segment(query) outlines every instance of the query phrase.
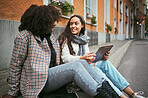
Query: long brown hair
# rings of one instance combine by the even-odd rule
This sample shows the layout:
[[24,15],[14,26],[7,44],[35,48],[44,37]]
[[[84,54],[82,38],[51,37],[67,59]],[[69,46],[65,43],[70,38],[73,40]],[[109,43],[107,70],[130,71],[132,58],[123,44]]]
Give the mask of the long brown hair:
[[72,48],[71,42],[74,42],[73,38],[72,34],[73,35],[70,30],[70,22],[73,17],[75,17],[79,18],[81,23],[82,23],[83,27],[81,29],[80,34],[83,34],[84,36],[85,28],[85,22],[82,16],[78,15],[73,15],[69,20],[64,31],[63,33],[62,31],[62,33],[59,37],[58,39],[60,44],[61,52],[62,52],[63,45],[66,43],[67,43],[69,50],[71,55],[75,55],[75,52],[73,50],[73,46]]

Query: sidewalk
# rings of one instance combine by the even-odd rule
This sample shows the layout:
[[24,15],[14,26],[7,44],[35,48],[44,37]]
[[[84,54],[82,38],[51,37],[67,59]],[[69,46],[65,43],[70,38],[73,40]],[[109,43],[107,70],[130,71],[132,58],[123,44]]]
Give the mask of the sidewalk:
[[[95,53],[98,49],[100,46],[109,45],[114,45],[110,52],[111,52],[108,60],[117,68],[118,68],[119,64],[126,52],[128,48],[132,41],[133,40],[116,40],[118,41],[113,41],[109,43],[102,44],[95,46],[90,46],[90,51],[93,51]],[[80,97],[78,98],[94,98],[88,95],[85,95],[87,94],[83,92],[79,92],[78,94]]]
[[[99,45],[95,46],[90,46],[90,51],[94,51],[94,53],[96,52],[99,47],[99,46],[108,45],[114,45],[110,52],[111,52],[109,59],[110,63],[111,62],[117,69],[120,62],[127,50],[129,46],[132,41],[133,40],[121,40],[123,41],[117,40],[119,41],[112,41],[112,42]],[[4,69],[6,70],[0,70],[0,95],[2,95],[6,93],[8,89],[7,81],[8,73],[8,69]],[[82,92],[78,93],[79,96],[80,94],[80,98],[94,98],[87,95],[84,93],[80,93]]]
[[108,60],[109,60],[117,69],[118,65],[126,52],[129,46],[132,41],[133,40],[116,40],[118,41],[113,41],[109,43],[101,44],[102,45],[92,46],[90,47],[90,51],[93,51],[95,53],[100,46],[109,45],[114,45],[110,52],[111,52]]

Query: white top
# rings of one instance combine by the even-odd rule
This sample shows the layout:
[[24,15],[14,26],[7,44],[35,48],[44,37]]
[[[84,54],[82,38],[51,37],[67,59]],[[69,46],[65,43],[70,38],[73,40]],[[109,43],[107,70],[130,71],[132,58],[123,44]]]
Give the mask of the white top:
[[[63,46],[62,53],[61,57],[64,63],[66,63],[72,61],[79,60],[81,56],[79,56],[75,55],[75,56],[70,54],[70,52],[67,44],[66,42]],[[76,55],[78,52],[79,48],[79,44],[73,43],[71,43],[74,51],[75,51]],[[89,48],[87,43],[85,46],[84,44],[85,48],[85,53],[89,53]]]

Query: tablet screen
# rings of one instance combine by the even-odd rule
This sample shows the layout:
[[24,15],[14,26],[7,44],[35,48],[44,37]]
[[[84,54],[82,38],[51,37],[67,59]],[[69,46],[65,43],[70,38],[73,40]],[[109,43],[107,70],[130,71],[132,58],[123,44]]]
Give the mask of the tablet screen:
[[103,59],[103,57],[105,54],[106,53],[111,50],[111,47],[112,49],[113,45],[106,45],[108,46],[103,46],[99,47],[99,48],[95,54],[96,54],[95,60],[92,62],[96,62]]

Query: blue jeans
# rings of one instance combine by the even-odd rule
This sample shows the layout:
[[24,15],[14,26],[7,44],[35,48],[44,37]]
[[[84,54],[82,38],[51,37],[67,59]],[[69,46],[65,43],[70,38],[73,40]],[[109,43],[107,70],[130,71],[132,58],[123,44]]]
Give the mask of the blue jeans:
[[[108,81],[112,87],[120,97],[121,93],[122,94],[123,89],[125,89],[128,85],[129,87],[129,84],[126,80],[118,71],[112,64],[112,63],[107,60],[105,61],[98,61],[95,67],[94,68],[94,63],[90,64],[94,69]],[[100,70],[101,68],[101,72]]]
[[98,94],[97,89],[98,88],[103,84],[101,83],[105,80],[102,80],[103,77],[95,71],[93,71],[93,68],[86,62],[88,61],[83,60],[80,60],[76,61],[60,65],[55,67],[49,68],[48,73],[48,77],[45,85],[42,91],[41,92],[42,94],[49,93],[56,90],[61,87],[70,82],[75,81],[76,83],[83,91],[92,96],[94,96]]

